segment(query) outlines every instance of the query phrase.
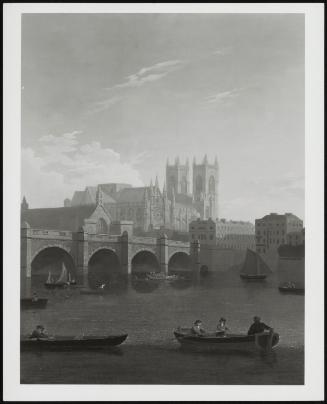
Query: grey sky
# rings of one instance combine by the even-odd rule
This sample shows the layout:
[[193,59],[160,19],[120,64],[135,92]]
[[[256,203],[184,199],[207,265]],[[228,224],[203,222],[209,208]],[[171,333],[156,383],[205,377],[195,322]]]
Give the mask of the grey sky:
[[135,185],[148,184],[157,173],[162,187],[166,158],[172,162],[177,154],[182,159],[195,156],[199,162],[207,152],[209,161],[217,154],[220,167],[220,217],[251,220],[270,212],[292,212],[303,218],[304,212],[304,16],[299,14],[99,14],[40,14],[22,16],[22,141],[23,179],[22,190],[32,207],[62,205],[63,198],[72,196],[73,190],[103,182],[125,181]]

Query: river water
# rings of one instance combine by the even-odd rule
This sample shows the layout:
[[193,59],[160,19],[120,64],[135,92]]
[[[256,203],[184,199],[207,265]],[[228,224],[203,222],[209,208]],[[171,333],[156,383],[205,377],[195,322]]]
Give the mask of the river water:
[[[48,333],[56,335],[107,334],[128,333],[128,339],[118,348],[101,352],[21,352],[21,383],[72,384],[230,384],[268,385],[279,384],[304,384],[304,295],[282,295],[278,290],[274,276],[263,282],[248,283],[240,280],[237,273],[220,273],[196,282],[170,283],[166,281],[156,281],[148,286],[144,283],[130,283],[124,288],[115,289],[105,295],[82,295],[79,288],[51,291],[39,287],[38,296],[50,298],[46,310],[24,310],[21,314],[21,334],[29,334],[38,323],[45,325]],[[245,333],[252,321],[253,315],[259,315],[265,323],[273,327],[280,335],[280,343],[271,354],[252,353],[222,354],[183,351],[173,337],[173,330],[178,326],[189,326],[197,319],[201,319],[206,330],[214,330],[220,317],[227,317],[227,325],[233,333]]]

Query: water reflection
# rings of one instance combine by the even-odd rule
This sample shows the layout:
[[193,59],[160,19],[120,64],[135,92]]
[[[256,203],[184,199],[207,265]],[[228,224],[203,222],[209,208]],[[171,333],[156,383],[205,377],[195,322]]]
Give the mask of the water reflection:
[[160,281],[154,280],[150,280],[145,277],[143,278],[134,277],[131,282],[131,284],[133,288],[136,292],[143,293],[151,293],[158,289],[160,284]]

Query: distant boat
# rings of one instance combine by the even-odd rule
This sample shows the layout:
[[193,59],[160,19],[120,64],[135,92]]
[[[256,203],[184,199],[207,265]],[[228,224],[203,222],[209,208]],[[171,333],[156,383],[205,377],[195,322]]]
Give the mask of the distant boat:
[[304,243],[300,245],[281,245],[278,249],[279,260],[278,261],[278,268],[279,286],[278,288],[280,292],[290,294],[304,294],[305,292],[304,276],[305,266],[305,248]]
[[146,277],[147,279],[152,280],[165,280],[170,281],[179,279],[177,275],[167,275],[163,273],[160,273],[152,272],[146,275]]
[[260,256],[254,250],[247,249],[247,253],[240,275],[241,278],[247,280],[264,280],[271,271],[267,265]]
[[58,280],[56,281],[55,282],[52,276],[51,271],[49,271],[48,278],[45,284],[45,287],[50,288],[48,289],[61,288],[68,286],[69,284],[68,276],[68,272],[66,267],[63,262],[62,267],[62,269],[61,274]]

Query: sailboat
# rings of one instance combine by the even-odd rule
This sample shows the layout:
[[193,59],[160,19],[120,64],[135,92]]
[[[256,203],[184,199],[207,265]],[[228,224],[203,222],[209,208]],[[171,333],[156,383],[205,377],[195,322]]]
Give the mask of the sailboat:
[[260,256],[254,250],[247,249],[247,253],[240,275],[241,278],[247,280],[264,280],[271,271],[267,265]]
[[56,281],[55,282],[49,270],[49,273],[48,278],[45,284],[46,287],[51,289],[56,288],[60,288],[65,287],[69,284],[68,282],[68,278],[67,269],[63,262],[62,267],[62,271],[60,276],[58,280]]

